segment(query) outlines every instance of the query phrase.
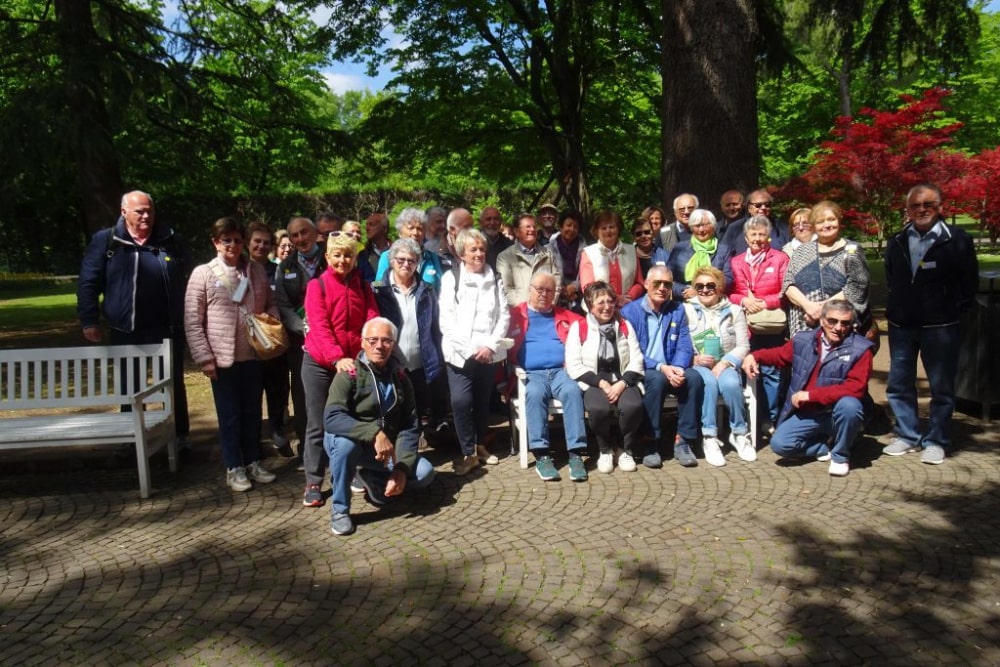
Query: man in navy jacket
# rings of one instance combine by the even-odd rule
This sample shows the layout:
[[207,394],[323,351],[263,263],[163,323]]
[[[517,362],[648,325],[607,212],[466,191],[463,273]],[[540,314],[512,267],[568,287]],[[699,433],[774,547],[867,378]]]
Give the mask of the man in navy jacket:
[[[922,450],[922,463],[942,464],[950,444],[948,428],[954,409],[960,335],[959,321],[962,311],[971,305],[978,285],[978,267],[973,240],[962,230],[946,224],[940,213],[942,198],[940,188],[931,184],[922,184],[911,189],[906,200],[907,226],[888,241],[885,258],[886,280],[889,291],[887,308],[890,366],[887,387],[887,399],[896,419],[895,437],[883,451],[891,457]],[[930,415],[927,429],[921,432],[917,410],[916,364],[918,354],[922,359],[931,393]]]
[[700,434],[700,408],[703,398],[704,384],[700,375],[692,369],[694,350],[690,336],[683,304],[671,299],[673,284],[672,272],[664,266],[654,265],[645,279],[646,297],[628,303],[622,310],[622,316],[632,324],[644,356],[644,406],[653,431],[654,440],[653,447],[643,458],[643,465],[652,468],[662,467],[659,445],[662,434],[661,419],[664,395],[669,392],[678,398],[678,422],[673,456],[682,466],[690,467],[698,465],[689,443],[696,441]]

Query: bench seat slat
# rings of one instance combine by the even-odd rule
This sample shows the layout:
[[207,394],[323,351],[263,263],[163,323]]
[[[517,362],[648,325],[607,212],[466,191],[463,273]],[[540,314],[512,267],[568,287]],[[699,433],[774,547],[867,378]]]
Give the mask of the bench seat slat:
[[[96,414],[58,415],[6,418],[0,421],[0,449],[23,448],[27,445],[35,444],[39,447],[54,445],[66,446],[75,444],[86,445],[100,444],[131,443],[135,441],[135,430],[133,414],[127,413],[100,413]],[[148,429],[154,429],[170,420],[169,412],[161,411],[148,411],[144,414]]]

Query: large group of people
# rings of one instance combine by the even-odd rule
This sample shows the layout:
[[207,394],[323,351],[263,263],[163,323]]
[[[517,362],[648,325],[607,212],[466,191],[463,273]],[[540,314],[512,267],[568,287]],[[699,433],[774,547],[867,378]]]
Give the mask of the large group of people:
[[[326,211],[313,220],[297,216],[276,234],[263,224],[222,217],[211,226],[214,259],[192,269],[186,245],[166,225],[156,224],[152,197],[139,191],[124,195],[118,225],[95,235],[83,260],[78,293],[80,319],[88,341],[102,340],[98,314],[102,308],[114,343],[173,339],[176,362],[185,348],[212,384],[228,487],[239,493],[276,478],[261,463],[262,396],[266,394],[271,443],[282,456],[296,456],[285,428],[291,390],[291,420],[305,479],[303,505],[322,507],[327,472],[332,490],[332,531],[340,536],[354,531],[349,512],[352,488],[377,506],[431,482],[435,470],[417,451],[424,437],[453,424],[459,450],[451,468],[457,476],[500,461],[488,438],[489,415],[499,387],[524,390],[527,438],[539,478],[556,482],[563,448],[571,481],[587,481],[590,428],[599,473],[663,467],[662,436],[673,431],[672,458],[682,466],[726,464],[727,445],[742,461],[753,462],[764,441],[781,457],[808,457],[827,462],[832,476],[849,474],[851,450],[873,407],[867,388],[879,335],[870,311],[869,272],[862,246],[843,237],[844,213],[832,200],[794,211],[788,223],[775,216],[769,192],[724,192],[717,216],[688,192],[674,198],[672,221],[660,207],[646,207],[627,231],[620,214],[605,210],[593,215],[586,241],[584,215],[550,205],[513,217],[508,233],[500,210],[487,205],[476,220],[468,209],[405,209],[396,216],[393,242],[388,215],[374,212],[362,226]],[[924,463],[942,463],[950,446],[947,425],[953,411],[960,314],[977,290],[976,258],[971,238],[941,216],[942,192],[931,183],[915,186],[906,197],[907,226],[887,244],[889,374],[888,399],[897,424],[886,455],[920,451]],[[258,360],[247,337],[246,318],[263,312],[279,317],[289,337],[288,353],[276,359]],[[932,399],[929,423],[923,429],[917,415],[916,357],[921,356],[927,371]],[[743,394],[746,382],[761,382],[761,430],[751,434]],[[182,374],[176,366],[177,438],[187,438],[188,422]],[[562,404],[563,442],[551,441],[548,407],[553,398]],[[676,424],[664,422],[663,403],[667,394],[677,398]]]

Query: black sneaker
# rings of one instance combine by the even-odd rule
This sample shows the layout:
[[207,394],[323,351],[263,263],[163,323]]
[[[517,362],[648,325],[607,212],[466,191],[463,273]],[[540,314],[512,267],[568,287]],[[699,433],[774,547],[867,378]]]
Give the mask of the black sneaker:
[[356,474],[355,481],[360,481],[363,486],[366,500],[377,507],[381,507],[387,504],[390,499],[384,494],[385,488],[379,488],[380,485],[373,479],[372,471],[362,468]]
[[355,527],[348,513],[335,513],[332,517],[331,526],[331,530],[334,535],[343,536],[349,535],[355,532]]
[[324,503],[323,495],[320,486],[315,484],[306,486],[303,498],[303,505],[306,507],[321,507]]

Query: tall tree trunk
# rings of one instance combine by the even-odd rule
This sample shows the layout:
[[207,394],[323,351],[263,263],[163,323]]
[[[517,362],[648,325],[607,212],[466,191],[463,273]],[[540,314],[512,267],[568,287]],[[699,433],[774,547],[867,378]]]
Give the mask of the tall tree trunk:
[[662,173],[665,202],[684,191],[698,195],[705,207],[713,209],[723,191],[733,188],[749,191],[759,186],[759,162],[755,46],[757,27],[755,16],[756,0],[662,0],[662,63],[664,88],[662,112],[663,134]]
[[65,79],[65,91],[69,133],[67,140],[74,159],[78,179],[77,184],[84,224],[88,233],[92,233],[114,222],[120,209],[119,203],[123,188],[121,172],[114,146],[110,119],[105,100],[106,92],[102,74],[102,46],[94,27],[90,0],[55,0],[56,20],[58,28],[58,41]]

